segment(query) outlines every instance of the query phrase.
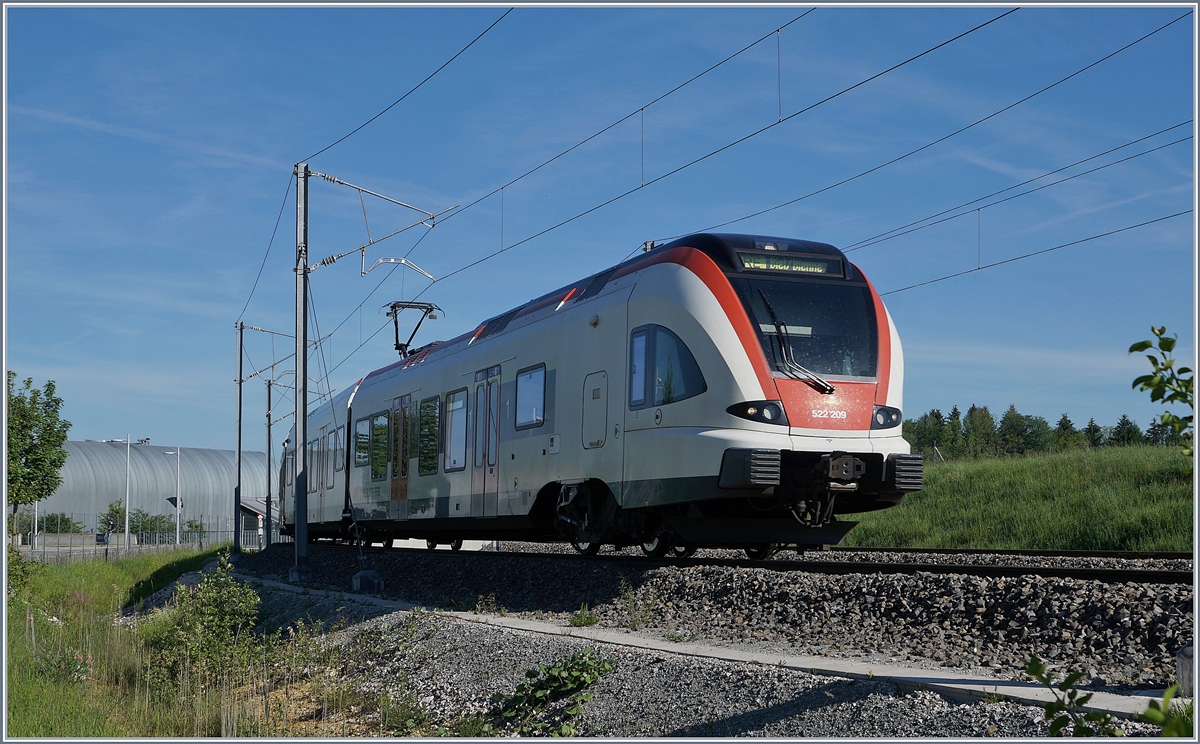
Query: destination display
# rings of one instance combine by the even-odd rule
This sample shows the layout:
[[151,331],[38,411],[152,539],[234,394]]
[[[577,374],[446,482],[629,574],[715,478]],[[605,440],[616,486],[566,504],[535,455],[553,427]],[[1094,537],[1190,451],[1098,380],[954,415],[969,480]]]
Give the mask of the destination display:
[[797,256],[784,253],[751,253],[739,252],[738,254],[744,269],[768,271],[784,271],[798,273],[827,275],[832,276],[842,276],[841,261],[837,259],[827,259],[810,256]]

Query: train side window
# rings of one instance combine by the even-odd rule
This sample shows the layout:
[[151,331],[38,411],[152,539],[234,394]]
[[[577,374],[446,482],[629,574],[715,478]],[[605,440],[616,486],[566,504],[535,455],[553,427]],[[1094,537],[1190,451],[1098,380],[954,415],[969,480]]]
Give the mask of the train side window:
[[336,468],[338,430],[335,430],[327,435],[325,449],[325,463],[324,467],[325,475],[325,487],[330,489],[334,487],[334,475]]
[[335,454],[335,470],[339,471],[343,470],[345,457],[344,448],[344,444],[345,426],[338,426],[334,433],[335,439],[335,444],[334,448]]
[[420,475],[437,474],[438,468],[440,398],[437,396],[421,401],[419,413],[418,444],[418,471]]
[[706,385],[698,365],[690,351],[682,341],[675,334],[663,327],[656,327],[654,344],[655,352],[654,405],[664,405],[690,398],[706,391]]
[[289,453],[285,456],[284,471],[285,486],[286,485],[290,486],[293,481],[293,473],[294,469],[293,465],[294,457],[294,453]]
[[516,385],[515,428],[519,430],[537,427],[544,423],[545,411],[545,364],[518,371],[516,378]]
[[487,381],[488,401],[487,462],[489,466],[497,465],[498,451],[499,425],[499,405],[500,377]]
[[707,387],[699,367],[690,351],[678,336],[662,326],[648,325],[635,329],[631,335],[630,380],[630,409],[634,410],[654,406],[666,405],[693,397],[706,391]]
[[368,465],[370,461],[369,452],[370,436],[369,419],[365,417],[356,421],[355,425],[354,462],[355,467],[362,467]]
[[372,415],[371,421],[370,463],[372,480],[386,480],[388,473],[389,440],[390,426],[389,421],[390,415],[388,411],[383,411]]
[[633,332],[631,339],[630,374],[630,409],[644,407],[646,403],[646,369],[647,343],[649,331],[644,329]]
[[392,478],[407,478],[408,474],[409,443],[408,436],[409,428],[408,421],[411,402],[411,396],[406,395],[396,399],[393,411],[393,422],[392,445],[393,449],[392,470]]
[[446,472],[463,470],[466,466],[467,420],[467,388],[447,394],[446,400],[444,469]]
[[[308,458],[308,462],[315,464],[320,464],[317,447],[320,443],[320,436],[315,439],[311,439],[308,443],[308,448],[305,454]],[[310,468],[307,473],[308,487],[308,493],[316,493],[318,485],[320,487],[320,473],[313,473],[318,468]]]
[[482,467],[484,460],[484,455],[488,421],[486,411],[486,398],[484,385],[480,384],[475,387],[475,404],[473,422],[474,440],[473,444],[474,462],[474,468]]

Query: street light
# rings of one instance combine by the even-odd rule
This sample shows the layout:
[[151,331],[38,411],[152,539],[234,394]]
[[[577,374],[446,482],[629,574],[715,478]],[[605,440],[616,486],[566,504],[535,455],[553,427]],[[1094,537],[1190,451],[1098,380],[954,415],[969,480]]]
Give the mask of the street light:
[[124,506],[124,548],[127,553],[130,547],[129,524],[130,473],[130,449],[131,437],[127,434],[126,439],[112,439],[107,441],[117,443],[124,443],[127,445],[126,468],[126,488]]
[[181,447],[177,447],[175,451],[165,451],[163,454],[168,456],[175,455],[177,459],[177,470],[176,495],[174,501],[174,505],[176,509],[176,545],[180,544],[181,495],[180,488],[180,469]]

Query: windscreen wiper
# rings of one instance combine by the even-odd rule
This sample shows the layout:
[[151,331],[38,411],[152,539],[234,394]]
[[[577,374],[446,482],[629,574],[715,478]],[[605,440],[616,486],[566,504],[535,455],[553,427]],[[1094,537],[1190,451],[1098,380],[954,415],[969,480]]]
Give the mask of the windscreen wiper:
[[803,379],[811,384],[819,391],[825,394],[832,394],[836,390],[829,382],[795,362],[791,354],[790,336],[785,325],[781,324],[762,288],[758,289],[775,328],[775,334],[780,345],[785,374],[795,378],[798,373]]

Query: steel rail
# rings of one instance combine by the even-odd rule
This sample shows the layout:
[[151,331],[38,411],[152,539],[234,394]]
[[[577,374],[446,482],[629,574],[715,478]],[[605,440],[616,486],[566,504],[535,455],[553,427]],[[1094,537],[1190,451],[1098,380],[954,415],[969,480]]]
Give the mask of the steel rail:
[[[717,566],[735,568],[757,568],[780,572],[805,572],[836,575],[859,574],[911,574],[922,573],[1000,578],[1032,576],[1096,581],[1113,584],[1127,583],[1144,584],[1194,584],[1194,571],[1141,569],[1104,569],[1080,567],[881,562],[793,560],[761,560],[718,558],[651,558],[643,556],[615,555],[585,556],[569,553],[498,551],[467,551],[452,554],[492,560],[502,557],[584,561],[623,564],[646,568],[654,568],[666,566],[689,567]],[[363,546],[362,550],[377,554],[396,554],[429,555],[446,552],[409,548],[389,548]],[[321,546],[340,550],[359,549],[351,544],[316,543]],[[996,554],[995,550],[982,554]]]

